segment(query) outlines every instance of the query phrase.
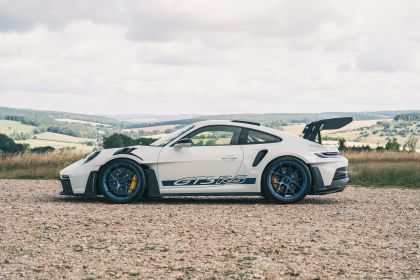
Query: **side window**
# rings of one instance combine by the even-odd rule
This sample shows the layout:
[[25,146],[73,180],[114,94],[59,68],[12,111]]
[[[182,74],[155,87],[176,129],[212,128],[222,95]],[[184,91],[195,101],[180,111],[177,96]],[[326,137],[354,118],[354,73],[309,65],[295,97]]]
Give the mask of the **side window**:
[[265,133],[260,131],[252,130],[248,129],[246,133],[246,138],[245,136],[243,140],[244,144],[255,144],[272,143],[279,142],[282,140],[279,137]]
[[191,139],[193,143],[193,146],[211,146],[230,145],[234,145],[238,144],[240,132],[241,132],[241,128],[232,126],[207,126],[209,127],[204,127],[196,130],[191,133],[185,137]]

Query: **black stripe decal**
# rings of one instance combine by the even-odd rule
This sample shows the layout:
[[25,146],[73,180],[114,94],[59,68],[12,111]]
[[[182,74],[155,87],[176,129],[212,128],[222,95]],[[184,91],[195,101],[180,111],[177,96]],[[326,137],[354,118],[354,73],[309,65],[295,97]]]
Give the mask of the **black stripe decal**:
[[210,178],[199,179],[201,178],[188,178],[176,180],[166,180],[162,181],[162,185],[165,186],[174,186],[178,187],[189,186],[215,186],[219,185],[236,184],[255,184],[256,182],[256,178],[247,178],[240,180],[235,180],[235,178],[231,179],[221,177],[217,179]]

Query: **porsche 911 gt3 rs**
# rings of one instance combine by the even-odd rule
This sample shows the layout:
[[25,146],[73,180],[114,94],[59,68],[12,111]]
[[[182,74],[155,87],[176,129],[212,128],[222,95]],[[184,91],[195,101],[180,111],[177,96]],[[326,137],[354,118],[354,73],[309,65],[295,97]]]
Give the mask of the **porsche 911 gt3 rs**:
[[251,122],[219,120],[198,122],[185,127],[156,141],[148,146],[136,146],[95,151],[85,158],[74,163],[62,170],[59,175],[63,190],[60,195],[75,195],[92,196],[103,195],[110,203],[131,203],[143,197],[179,196],[196,196],[259,195],[278,203],[293,203],[301,200],[308,194],[324,194],[343,191],[348,181],[347,159],[340,154],[337,148],[322,145],[320,130],[338,129],[351,122],[353,118],[336,118],[317,121],[309,124],[305,127],[302,138]]

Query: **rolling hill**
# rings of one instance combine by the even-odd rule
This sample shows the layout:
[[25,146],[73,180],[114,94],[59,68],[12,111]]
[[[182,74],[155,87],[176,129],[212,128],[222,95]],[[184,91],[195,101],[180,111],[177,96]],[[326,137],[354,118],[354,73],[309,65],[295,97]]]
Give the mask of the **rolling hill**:
[[356,120],[353,124],[340,131],[332,131],[325,134],[326,140],[335,143],[339,137],[345,137],[350,143],[369,144],[373,146],[378,144],[382,145],[390,137],[395,137],[402,142],[406,140],[409,135],[420,136],[419,120],[412,120],[408,122],[393,120],[396,115],[410,113],[420,114],[420,110],[412,111],[347,112],[302,113],[290,114],[280,113],[258,114],[232,114],[207,116],[199,116],[182,114],[166,116],[133,114],[127,115],[111,115],[103,116],[54,111],[48,111],[0,107],[0,133],[8,135],[21,143],[27,143],[34,147],[49,145],[58,148],[72,149],[88,151],[99,147],[103,137],[116,133],[123,133],[133,138],[157,136],[170,132],[181,126],[202,120],[215,119],[236,119],[260,122],[261,124],[295,134],[300,134],[305,123],[321,119],[347,116],[351,116]]

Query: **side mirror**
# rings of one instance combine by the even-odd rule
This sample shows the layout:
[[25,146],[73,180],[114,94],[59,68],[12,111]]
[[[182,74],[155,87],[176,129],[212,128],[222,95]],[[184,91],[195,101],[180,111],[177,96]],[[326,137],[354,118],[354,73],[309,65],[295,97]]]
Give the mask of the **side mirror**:
[[175,143],[174,148],[178,150],[182,149],[183,148],[191,147],[193,143],[191,139],[185,138],[184,139],[180,139],[179,141]]

